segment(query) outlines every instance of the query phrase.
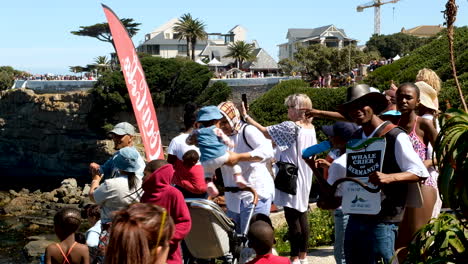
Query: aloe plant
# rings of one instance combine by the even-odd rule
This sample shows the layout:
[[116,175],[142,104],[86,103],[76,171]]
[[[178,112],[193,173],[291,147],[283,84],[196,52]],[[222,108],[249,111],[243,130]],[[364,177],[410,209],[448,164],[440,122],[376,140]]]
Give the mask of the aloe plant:
[[457,213],[462,213],[465,219],[468,218],[468,131],[468,113],[457,109],[449,109],[445,115],[450,118],[446,118],[435,144],[436,159],[438,160],[440,173],[438,181],[440,193],[443,200]]
[[418,231],[415,235],[413,242],[408,248],[408,253],[407,257],[403,263],[419,264],[438,263],[468,263],[468,233],[467,235],[468,230],[463,227],[458,219],[453,214],[441,214],[438,218],[433,220]]

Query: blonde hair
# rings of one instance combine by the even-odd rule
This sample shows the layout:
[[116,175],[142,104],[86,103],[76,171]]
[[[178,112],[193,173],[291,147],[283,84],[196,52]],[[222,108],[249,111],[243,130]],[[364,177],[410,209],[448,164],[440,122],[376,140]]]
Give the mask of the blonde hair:
[[[301,94],[295,93],[297,94],[292,94],[287,97],[284,102],[284,106],[294,108],[297,112],[297,113],[301,118],[302,119],[306,119],[304,113],[305,115],[305,110],[303,109],[312,109],[312,102],[310,98],[305,94]],[[311,118],[307,120],[312,120],[312,118]]]
[[432,70],[431,69],[423,68],[418,73],[416,77],[416,81],[422,81],[426,83],[432,87],[437,93],[437,95],[440,91],[441,87],[441,80],[437,74]]

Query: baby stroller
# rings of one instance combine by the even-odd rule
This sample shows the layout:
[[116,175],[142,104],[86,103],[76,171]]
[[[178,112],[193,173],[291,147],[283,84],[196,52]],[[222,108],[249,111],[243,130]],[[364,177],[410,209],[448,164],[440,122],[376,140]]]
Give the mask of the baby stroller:
[[[224,259],[224,263],[231,264],[238,264],[241,250],[246,247],[249,222],[240,235],[235,232],[235,224],[231,219],[226,216],[224,212],[217,204],[212,201],[204,199],[195,199],[191,198],[185,200],[188,206],[192,220],[192,227],[190,232],[184,239],[187,247],[194,258],[198,259],[207,260]],[[232,192],[245,191],[250,191],[253,195],[253,205],[249,219],[251,218],[258,200],[258,196],[253,188],[247,187],[242,189],[235,187],[226,187],[225,189]]]

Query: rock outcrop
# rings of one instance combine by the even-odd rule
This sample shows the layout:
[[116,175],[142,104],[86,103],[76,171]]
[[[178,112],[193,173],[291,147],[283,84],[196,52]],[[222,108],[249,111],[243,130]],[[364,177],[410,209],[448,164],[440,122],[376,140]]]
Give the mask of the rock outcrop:
[[0,154],[0,162],[1,176],[24,176],[28,175],[41,176],[51,176],[57,178],[87,176],[88,164],[92,161],[105,160],[111,152],[112,143],[108,140],[104,140],[89,129],[87,120],[87,116],[92,106],[92,100],[87,92],[76,92],[61,94],[36,94],[31,90],[21,89],[0,92]]
[[[11,235],[9,237],[16,237],[16,241],[10,241],[9,247],[12,252],[8,256],[13,258],[1,263],[38,263],[38,259],[44,252],[46,247],[57,240],[53,231],[53,218],[57,211],[65,207],[71,207],[80,209],[85,205],[92,202],[88,198],[89,184],[82,187],[78,186],[77,181],[71,177],[62,181],[60,187],[49,192],[42,192],[38,190],[32,192],[27,189],[23,189],[19,191],[0,192],[0,215],[2,215],[2,225],[0,229],[0,233],[7,232]],[[83,220],[82,224],[87,228],[87,223]],[[15,258],[27,258],[20,261]],[[0,234],[2,238],[7,237],[2,234]],[[30,236],[34,234],[41,234],[37,236]],[[25,246],[22,241],[28,242]],[[17,246],[11,245],[17,244]]]

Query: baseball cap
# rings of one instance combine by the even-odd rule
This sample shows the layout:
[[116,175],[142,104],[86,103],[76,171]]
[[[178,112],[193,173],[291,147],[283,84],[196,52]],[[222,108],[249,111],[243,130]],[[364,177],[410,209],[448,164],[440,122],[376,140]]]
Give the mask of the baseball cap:
[[197,118],[197,120],[198,122],[203,121],[216,120],[224,118],[223,117],[219,108],[213,105],[209,106],[206,106],[201,108],[198,113]]
[[345,140],[349,140],[354,133],[358,130],[358,126],[356,124],[349,122],[338,121],[332,125],[322,126],[322,129],[324,133],[328,136],[337,136],[342,138]]
[[108,133],[114,133],[114,134],[122,136],[123,135],[132,135],[132,136],[136,134],[135,131],[135,127],[129,123],[127,122],[121,122],[114,126],[114,128]]

